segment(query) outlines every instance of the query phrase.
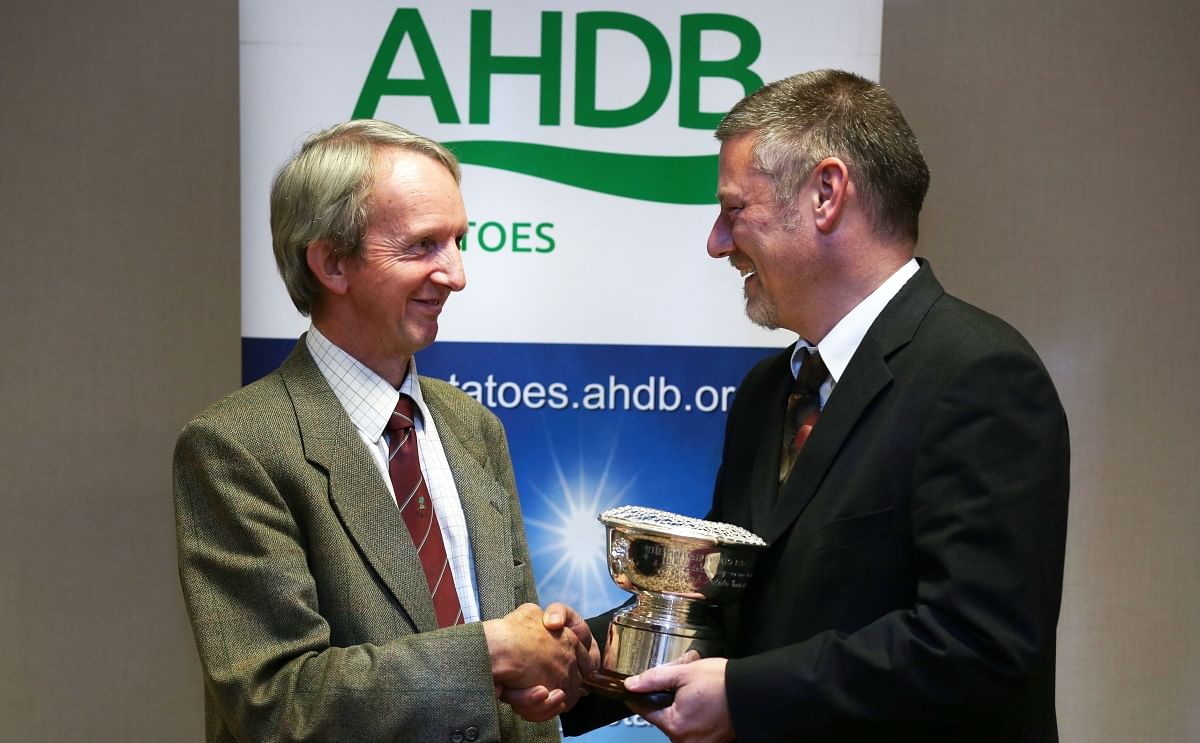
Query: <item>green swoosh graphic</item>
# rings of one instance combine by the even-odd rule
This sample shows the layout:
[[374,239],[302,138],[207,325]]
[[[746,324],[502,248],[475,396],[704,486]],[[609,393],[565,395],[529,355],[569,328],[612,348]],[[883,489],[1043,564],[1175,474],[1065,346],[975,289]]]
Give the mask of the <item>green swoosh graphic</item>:
[[716,155],[688,156],[655,156],[600,152],[529,143],[501,141],[462,141],[444,143],[463,163],[507,170],[592,191],[646,201],[676,204],[716,204],[715,191],[718,159]]

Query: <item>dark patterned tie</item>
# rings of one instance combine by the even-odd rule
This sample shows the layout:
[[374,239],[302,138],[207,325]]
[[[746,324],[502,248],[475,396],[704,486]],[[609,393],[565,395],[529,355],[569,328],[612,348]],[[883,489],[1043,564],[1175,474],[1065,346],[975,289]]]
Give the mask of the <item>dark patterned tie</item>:
[[806,347],[800,353],[801,365],[797,377],[788,397],[779,478],[781,484],[787,480],[799,452],[804,445],[820,413],[820,387],[830,375],[818,352],[810,354]]
[[439,627],[444,627],[463,623],[463,617],[439,524],[420,466],[415,429],[412,397],[402,394],[386,427],[389,437],[389,473],[401,512],[418,552],[428,583]]

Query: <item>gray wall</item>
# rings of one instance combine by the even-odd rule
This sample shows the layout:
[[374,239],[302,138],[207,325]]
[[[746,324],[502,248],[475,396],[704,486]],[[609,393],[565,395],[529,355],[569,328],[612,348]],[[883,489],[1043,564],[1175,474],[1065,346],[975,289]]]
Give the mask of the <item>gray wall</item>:
[[[237,4],[115,1],[102,4],[5,2],[0,9],[0,236],[6,272],[0,297],[0,426],[5,515],[0,521],[0,741],[198,741],[202,737],[199,675],[175,576],[168,466],[175,432],[193,412],[238,384]],[[1200,363],[1197,236],[1198,108],[1198,6],[1159,0],[980,3],[957,0],[886,0],[882,81],[898,96],[926,150],[935,177],[922,226],[922,250],[951,290],[1015,322],[1045,356],[1069,410],[1074,440],[1074,479],[1064,612],[1060,628],[1059,708],[1064,741],[1200,740],[1200,653],[1200,561],[1189,537],[1200,529],[1200,458],[1194,454],[1200,390],[1185,379]]]
[[1063,614],[1060,623],[1058,689],[1061,734],[1065,741],[1199,741],[1200,728],[1200,550],[1194,544],[1200,529],[1199,385],[1189,383],[1199,363],[1200,210],[1197,77],[1200,72],[1200,13],[1194,3],[1012,0],[1003,3],[909,0],[885,2],[882,80],[899,99],[927,153],[934,179],[922,222],[922,246],[946,287],[1017,324],[1044,356],[1066,405],[1072,432],[1072,491]]
[[175,569],[170,461],[175,435],[189,416],[239,382],[239,241],[236,2],[77,2],[4,0],[0,14],[0,245],[3,251],[0,323],[0,456],[5,508],[0,519],[0,741],[197,741],[203,738],[200,678]]

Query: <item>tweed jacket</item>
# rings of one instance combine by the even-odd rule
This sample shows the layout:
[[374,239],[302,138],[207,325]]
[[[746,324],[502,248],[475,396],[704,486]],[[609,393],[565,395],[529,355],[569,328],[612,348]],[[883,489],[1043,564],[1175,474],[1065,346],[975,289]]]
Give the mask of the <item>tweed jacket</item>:
[[[207,741],[314,741],[348,743],[359,741],[559,741],[555,723],[527,724],[496,700],[485,637],[479,622],[439,630],[423,571],[409,535],[376,464],[301,340],[277,371],[221,400],[190,422],[180,435],[173,460],[180,579],[204,671]],[[471,541],[482,619],[499,618],[525,602],[537,601],[506,438],[499,420],[469,396],[441,381],[420,377],[421,392],[435,420],[461,499]]]

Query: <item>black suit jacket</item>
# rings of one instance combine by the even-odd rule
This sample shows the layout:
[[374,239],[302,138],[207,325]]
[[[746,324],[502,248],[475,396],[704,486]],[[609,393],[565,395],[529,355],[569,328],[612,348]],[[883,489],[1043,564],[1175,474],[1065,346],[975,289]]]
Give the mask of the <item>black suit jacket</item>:
[[739,741],[794,740],[1057,741],[1054,695],[1055,636],[1061,593],[1069,477],[1068,425],[1059,399],[1041,360],[1020,335],[1003,321],[947,295],[924,263],[875,321],[830,396],[781,493],[776,485],[784,403],[790,381],[790,349],[756,364],[742,383],[727,422],[723,458],[709,518],[745,526],[769,542],[739,603],[727,612],[727,697]]

